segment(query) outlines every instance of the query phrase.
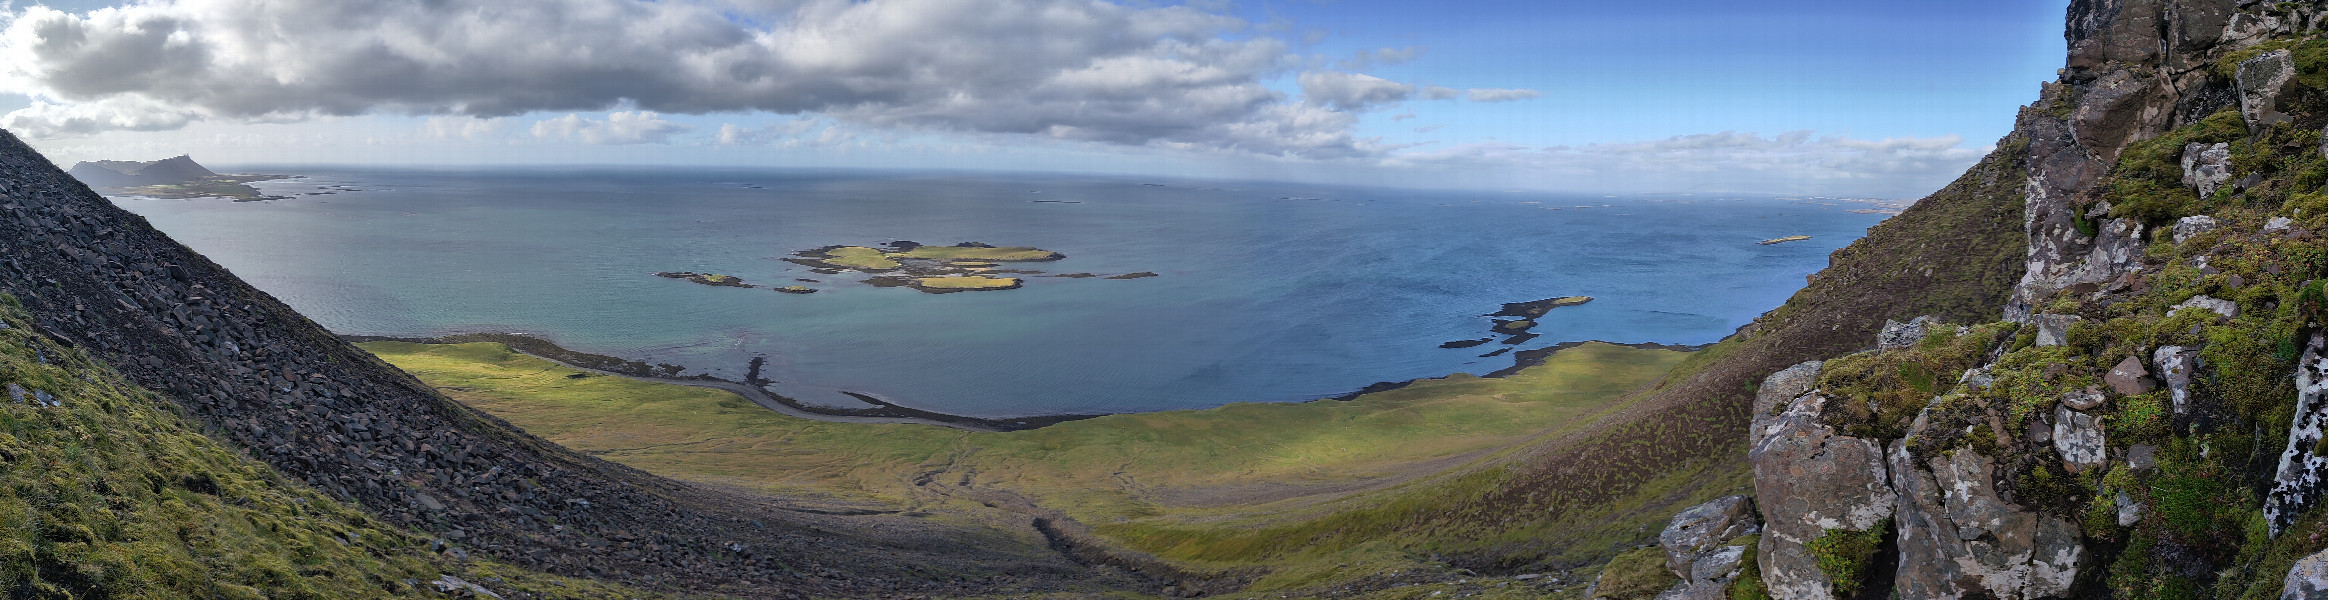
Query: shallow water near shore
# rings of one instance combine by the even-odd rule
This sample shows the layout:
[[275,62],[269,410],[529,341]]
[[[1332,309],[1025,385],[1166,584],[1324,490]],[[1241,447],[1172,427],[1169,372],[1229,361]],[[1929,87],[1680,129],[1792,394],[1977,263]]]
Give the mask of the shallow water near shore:
[[[1442,191],[1048,175],[633,169],[388,170],[240,165],[225,171],[296,174],[306,177],[253,184],[279,201],[114,199],[178,239],[340,334],[393,336],[505,330],[542,336],[574,350],[665,363],[740,381],[750,358],[764,355],[773,390],[811,403],[861,408],[839,390],[864,393],[925,410],[984,417],[1187,409],[1244,401],[1296,401],[1339,395],[1375,382],[1492,371],[1512,365],[1511,356],[1479,357],[1505,344],[1442,350],[1441,342],[1485,337],[1501,303],[1572,295],[1594,296],[1594,303],[1552,310],[1521,350],[1580,340],[1697,344],[1714,342],[1786,298],[1838,248],[1883,219],[1853,203],[1728,195],[1606,196]],[[855,283],[862,275],[821,275],[781,259],[801,249],[895,241],[1033,246],[1065,253],[1064,261],[1003,265],[1055,273],[1159,273],[1158,277],[1118,280],[1028,277],[1023,289],[936,295]],[[662,270],[735,275],[763,289],[717,287],[652,276]],[[816,294],[781,294],[765,288],[797,284],[820,289]],[[1766,246],[1755,242],[1790,235],[1814,236],[1806,241]]]

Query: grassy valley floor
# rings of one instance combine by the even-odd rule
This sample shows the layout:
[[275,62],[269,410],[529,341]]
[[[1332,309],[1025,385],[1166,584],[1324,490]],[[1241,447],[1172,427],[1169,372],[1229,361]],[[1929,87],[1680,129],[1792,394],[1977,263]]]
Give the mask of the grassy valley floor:
[[[1228,404],[1214,409],[1114,415],[1013,432],[969,432],[928,425],[836,423],[782,416],[723,391],[593,374],[488,343],[443,345],[372,341],[361,346],[460,400],[555,442],[656,473],[698,482],[751,489],[823,510],[897,512],[939,519],[975,519],[999,509],[1047,520],[1068,537],[1091,538],[1167,569],[1224,574],[1258,592],[1366,581],[1385,588],[1424,563],[1410,551],[1418,533],[1397,526],[1431,499],[1494,480],[1494,469],[1477,467],[1529,440],[1584,425],[1625,405],[1627,394],[1658,378],[1691,354],[1596,343],[1565,349],[1507,378],[1486,379],[1460,374],[1342,401]],[[1528,595],[1560,588],[1543,577],[1523,586]],[[1334,532],[1310,544],[1299,533],[1324,529]]]

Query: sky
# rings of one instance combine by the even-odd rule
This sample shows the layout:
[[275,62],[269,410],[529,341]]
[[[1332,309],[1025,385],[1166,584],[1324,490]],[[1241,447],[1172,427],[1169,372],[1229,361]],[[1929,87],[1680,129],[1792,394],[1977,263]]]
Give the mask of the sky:
[[1041,171],[1450,188],[1606,192],[1732,192],[1914,198],[1938,189],[1987,152],[2063,63],[2063,0],[1850,1],[1810,0],[1520,1],[1230,0],[148,0],[135,2],[0,2],[0,124],[57,161],[157,159],[185,153],[211,164],[493,165],[580,164]]

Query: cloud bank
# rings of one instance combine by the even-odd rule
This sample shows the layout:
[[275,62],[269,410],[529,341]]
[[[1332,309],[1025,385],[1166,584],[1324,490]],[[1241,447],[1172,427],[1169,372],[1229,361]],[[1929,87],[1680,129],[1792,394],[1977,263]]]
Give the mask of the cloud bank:
[[[155,0],[75,15],[35,6],[8,14],[0,32],[0,88],[47,101],[0,118],[0,125],[37,137],[84,135],[103,131],[172,129],[197,120],[274,121],[379,113],[485,118],[610,110],[673,114],[763,111],[784,114],[817,114],[853,123],[894,129],[1031,135],[1070,140],[1323,158],[1358,156],[1373,151],[1351,133],[1351,114],[1409,94],[1402,85],[1349,73],[1302,74],[1305,90],[1313,74],[1330,98],[1303,102],[1265,85],[1300,66],[1281,40],[1244,35],[1241,20],[1185,6],[1122,5],[1092,0],[544,0],[517,2],[486,0]],[[581,123],[575,118],[535,128],[535,135],[623,143],[658,140],[672,131]],[[1387,49],[1367,55],[1371,61],[1401,61],[1413,52]]]
[[1399,153],[1384,159],[1384,166],[1414,171],[1468,172],[1501,179],[1497,184],[1607,191],[1658,192],[1703,191],[1835,194],[1914,198],[1942,187],[1991,150],[1963,148],[1961,136],[1866,140],[1796,131],[1767,137],[1739,132],[1687,135],[1647,141],[1536,148],[1496,143],[1463,144],[1437,150]]

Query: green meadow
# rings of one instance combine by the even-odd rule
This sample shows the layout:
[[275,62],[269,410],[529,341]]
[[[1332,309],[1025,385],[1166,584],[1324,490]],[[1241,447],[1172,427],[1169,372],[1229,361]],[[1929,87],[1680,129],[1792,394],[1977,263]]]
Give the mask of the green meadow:
[[[931,425],[839,423],[796,418],[769,411],[725,391],[588,373],[490,343],[439,345],[372,341],[361,346],[461,401],[559,444],[659,474],[703,483],[752,489],[800,502],[972,520],[1000,494],[1073,519],[1110,544],[1201,571],[1267,564],[1271,571],[1250,590],[1282,589],[1412,567],[1397,547],[1421,534],[1395,526],[1449,493],[1487,485],[1499,476],[1492,462],[1534,441],[1575,429],[1623,406],[1630,393],[1666,373],[1691,353],[1591,343],[1557,352],[1541,364],[1495,380],[1460,374],[1340,401],[1227,404],[1213,409],[1112,415],[1015,432],[971,432]],[[1301,538],[1330,531],[1332,540],[1312,544]]]

